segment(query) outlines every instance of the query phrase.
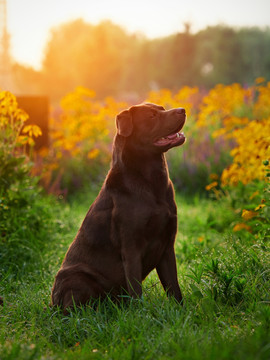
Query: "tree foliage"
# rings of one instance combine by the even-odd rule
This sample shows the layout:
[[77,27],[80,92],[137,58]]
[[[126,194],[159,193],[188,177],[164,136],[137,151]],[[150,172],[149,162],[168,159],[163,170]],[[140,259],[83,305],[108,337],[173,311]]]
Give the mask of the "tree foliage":
[[[94,90],[100,100],[109,95],[129,99],[136,95],[136,100],[142,99],[149,90],[155,90],[165,88],[176,90],[184,86],[198,86],[209,89],[219,83],[228,84],[237,82],[243,85],[252,85],[257,77],[263,76],[266,80],[270,80],[270,28],[263,29],[255,28],[243,28],[237,29],[224,26],[212,26],[194,34],[190,32],[190,26],[186,24],[184,32],[171,35],[163,38],[149,39],[139,34],[130,34],[124,29],[109,21],[104,21],[96,25],[89,24],[80,19],[59,26],[53,29],[45,49],[41,77],[17,67],[16,78],[20,79],[20,92],[24,91],[21,84],[25,83],[26,91],[30,89],[49,94],[53,100],[58,100],[78,86],[83,86]],[[36,90],[39,83],[40,90]]]
[[63,88],[65,91],[72,91],[77,85],[86,86],[95,90],[100,98],[110,93],[115,93],[120,90],[121,78],[123,82],[123,77],[122,70],[128,59],[129,36],[120,27],[108,22],[103,22],[95,27],[80,20],[74,22],[65,24],[53,30],[46,49],[43,65],[44,76],[46,80],[46,86],[49,86],[51,92],[57,96],[63,95]]

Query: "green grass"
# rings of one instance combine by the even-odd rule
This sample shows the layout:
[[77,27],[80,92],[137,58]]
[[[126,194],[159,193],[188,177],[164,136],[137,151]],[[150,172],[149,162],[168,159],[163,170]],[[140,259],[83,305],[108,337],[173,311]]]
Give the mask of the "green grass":
[[[235,216],[224,204],[205,199],[195,198],[187,199],[177,196],[179,215],[179,228],[176,244],[176,252],[180,285],[185,298],[184,307],[179,306],[173,299],[167,299],[155,273],[151,273],[144,283],[143,298],[124,305],[116,306],[108,300],[97,305],[95,309],[89,307],[76,310],[68,316],[48,307],[53,278],[60,265],[69,244],[72,240],[95,194],[91,193],[82,195],[68,203],[50,203],[51,214],[46,233],[43,229],[44,246],[34,250],[31,262],[20,271],[7,271],[1,273],[0,292],[4,299],[4,305],[0,310],[0,359],[156,359],[270,359],[270,277],[269,244],[263,242],[243,233],[236,235],[231,233],[230,224]],[[23,268],[23,262],[17,261]]]

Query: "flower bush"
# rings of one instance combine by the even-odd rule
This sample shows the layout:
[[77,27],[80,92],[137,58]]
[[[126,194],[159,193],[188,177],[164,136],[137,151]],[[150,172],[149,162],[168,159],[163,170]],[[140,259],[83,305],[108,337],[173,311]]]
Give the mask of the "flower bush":
[[[270,153],[270,82],[265,86],[259,85],[249,88],[243,88],[238,84],[234,84],[230,86],[218,85],[213,89],[209,93],[203,100],[198,118],[197,124],[199,128],[211,127],[213,132],[213,138],[223,137],[225,139],[233,140],[235,145],[231,151],[231,155],[233,160],[231,165],[223,170],[221,181],[223,185],[229,184],[235,186],[239,182],[246,184],[255,179],[264,179],[265,171],[262,162],[265,159],[269,159]],[[257,79],[261,81],[264,79]]]
[[42,189],[38,185],[38,178],[31,176],[31,172],[33,164],[30,160],[31,153],[33,152],[34,138],[42,134],[39,127],[35,125],[26,125],[25,123],[29,116],[22,110],[18,106],[15,96],[9,92],[1,91],[0,94],[0,244],[1,248],[0,257],[0,276],[8,271],[11,271],[18,274],[22,274],[22,267],[26,268],[37,256],[38,251],[44,246],[41,239],[41,235],[46,229],[46,222],[49,216],[46,209],[48,200],[45,202],[41,194]]
[[103,102],[96,100],[94,91],[81,87],[77,87],[73,92],[68,94],[62,99],[60,113],[55,115],[51,120],[51,146],[50,151],[45,158],[45,164],[43,161],[43,173],[42,177],[44,186],[52,192],[74,193],[85,184],[96,182],[104,176],[104,170],[106,170],[110,161],[110,155],[113,133],[115,115],[127,106],[125,103],[117,102],[112,98],[106,98]]
[[[222,186],[235,185],[240,182],[246,184],[255,179],[263,180],[264,172],[261,160],[269,158],[269,139],[266,135],[269,130],[270,122],[269,107],[270,89],[269,84],[263,85],[264,80],[260,78],[255,86],[247,88],[234,84],[227,86],[220,84],[203,96],[197,87],[184,87],[175,93],[167,89],[152,91],[147,96],[146,101],[161,104],[167,109],[175,107],[182,107],[186,109],[188,118],[184,128],[188,143],[180,148],[171,150],[167,155],[171,176],[177,188],[187,192],[201,192],[208,184],[210,175],[214,173],[220,176]],[[80,87],[62,99],[60,112],[54,116],[51,122],[51,132],[52,142],[46,166],[43,165],[43,184],[53,192],[62,190],[72,192],[86,183],[93,182],[104,177],[104,169],[108,168],[110,157],[112,139],[115,131],[115,117],[118,112],[130,105],[108,98],[101,101],[96,100],[94,91]]]
[[[201,112],[198,117],[198,127],[204,127],[209,123],[213,130],[213,138],[223,138],[234,142],[233,148],[230,153],[232,159],[230,165],[224,168],[220,180],[221,187],[229,196],[232,201],[232,205],[241,216],[241,218],[233,227],[234,231],[246,230],[258,236],[260,234],[264,239],[269,236],[269,184],[270,168],[269,164],[270,154],[270,83],[263,85],[264,79],[258,78],[255,86],[246,89],[237,84],[229,86],[218,85],[216,88],[212,89],[209,93],[203,100],[201,108]],[[213,182],[206,187],[207,190],[211,190],[220,197],[220,192],[217,188],[218,182]]]
[[149,92],[148,96],[146,101],[152,103],[160,104],[166,108],[174,108],[181,107],[185,108],[188,117],[196,113],[197,109],[198,98],[200,98],[199,89],[198,87],[190,87],[186,86],[182,88],[174,94],[168,89],[162,89],[159,91],[153,91]]
[[25,125],[26,120],[28,119],[28,115],[23,110],[19,109],[15,96],[9,92],[5,91],[1,91],[0,94],[0,186],[2,191],[6,191],[15,183],[21,181],[27,177],[31,165],[27,153],[27,149],[30,154],[34,143],[34,137],[41,135],[41,129],[36,125]]
[[221,180],[224,185],[228,184],[235,185],[240,181],[244,184],[248,184],[255,179],[264,180],[265,178],[265,168],[263,164],[263,159],[270,159],[270,117],[260,121],[256,120],[249,121],[245,127],[233,130],[232,136],[235,140],[237,145],[231,152],[233,159],[233,161],[231,165],[223,171]]
[[200,114],[201,104],[203,96],[197,87],[190,88],[186,86],[175,93],[167,89],[163,89],[159,91],[153,91],[149,93],[147,101],[157,103],[162,105],[167,109],[181,107],[186,108],[187,120],[183,130],[187,139],[187,143],[180,148],[176,148],[169,151],[166,155],[170,170],[171,177],[177,189],[183,192],[192,194],[202,192],[208,183],[210,174],[213,173],[221,174],[223,170],[230,162],[229,152],[231,149],[231,142],[225,142],[223,138],[218,139],[214,139],[211,134],[211,127],[207,126],[202,127],[198,125],[197,119]]

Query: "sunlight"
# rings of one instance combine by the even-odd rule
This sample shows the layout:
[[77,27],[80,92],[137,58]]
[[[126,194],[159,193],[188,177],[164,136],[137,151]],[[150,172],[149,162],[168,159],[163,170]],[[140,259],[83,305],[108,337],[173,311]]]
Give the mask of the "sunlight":
[[[204,1],[203,9],[200,0],[193,0],[184,3],[176,0],[160,1],[147,1],[139,0],[135,2],[129,2],[121,0],[102,0],[95,2],[84,0],[79,0],[75,2],[59,0],[58,1],[48,0],[44,2],[33,0],[7,0],[8,14],[8,29],[12,37],[11,44],[13,57],[22,63],[30,65],[40,70],[45,45],[49,38],[51,28],[75,19],[82,18],[89,23],[96,24],[105,19],[111,20],[131,32],[140,32],[151,38],[161,37],[183,31],[183,24],[189,21],[192,25],[192,31],[197,31],[209,25],[224,23],[234,26],[256,25],[265,26],[269,23],[270,4],[268,0],[236,1],[231,0],[223,3],[212,0]],[[241,11],[243,6],[246,11]]]

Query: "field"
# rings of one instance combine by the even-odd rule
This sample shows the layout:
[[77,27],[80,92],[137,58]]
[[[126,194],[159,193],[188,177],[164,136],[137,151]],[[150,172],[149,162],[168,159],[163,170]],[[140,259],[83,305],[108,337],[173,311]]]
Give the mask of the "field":
[[68,204],[58,203],[53,204],[51,229],[50,239],[43,239],[47,244],[45,248],[36,252],[32,263],[15,276],[11,273],[5,273],[1,280],[1,293],[4,298],[4,305],[1,310],[0,327],[0,360],[11,359],[166,359],[269,359],[270,354],[269,261],[269,248],[263,243],[254,244],[247,239],[236,236],[227,228],[232,214],[222,206],[217,206],[213,201],[196,197],[187,199],[177,194],[179,217],[179,230],[176,243],[176,249],[179,279],[185,299],[184,307],[180,306],[171,299],[166,298],[154,272],[144,282],[144,299],[131,301],[128,305],[116,306],[109,301],[103,304],[98,304],[95,309],[89,308],[78,309],[69,316],[64,316],[59,312],[48,307],[50,291],[54,276],[59,266],[64,254],[88,208],[90,202],[96,195],[92,193],[79,195]]
[[0,359],[154,359],[270,359],[270,248],[269,244],[270,234],[270,84],[260,77],[252,87],[244,88],[238,84],[218,85],[205,95],[197,88],[184,87],[175,93],[165,89],[148,94],[147,101],[163,104],[167,108],[185,106],[188,116],[185,131],[188,141],[183,147],[170,150],[167,156],[171,177],[175,185],[179,219],[178,233],[175,246],[179,281],[184,297],[183,307],[166,297],[155,273],[151,273],[143,285],[143,298],[115,306],[109,299],[92,307],[77,308],[68,316],[49,306],[51,286],[64,255],[91,203],[96,196],[109,165],[113,135],[115,131],[115,115],[129,105],[110,98],[96,100],[94,91],[80,87],[64,97],[59,108],[53,113],[50,126],[52,142],[50,148],[36,153],[33,149],[35,138],[42,133],[36,125],[26,125],[27,114],[18,107],[15,96],[7,92],[0,92],[0,293],[3,300],[0,310]]

